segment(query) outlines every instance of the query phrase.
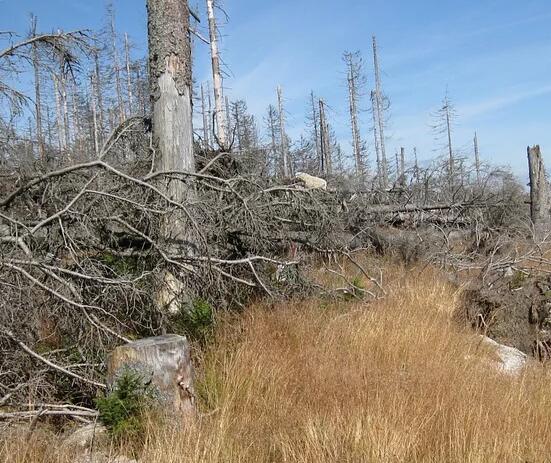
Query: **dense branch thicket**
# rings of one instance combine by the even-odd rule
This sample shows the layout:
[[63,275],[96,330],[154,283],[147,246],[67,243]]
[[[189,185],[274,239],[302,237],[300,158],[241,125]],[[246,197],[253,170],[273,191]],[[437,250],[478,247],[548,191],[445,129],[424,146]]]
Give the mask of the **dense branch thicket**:
[[[0,52],[0,99],[10,103],[0,116],[0,408],[9,408],[1,417],[28,417],[28,403],[48,414],[71,414],[82,419],[93,416],[92,399],[103,385],[105,355],[117,345],[136,338],[186,330],[187,317],[197,305],[208,304],[216,310],[236,310],[260,297],[281,298],[317,294],[374,299],[385,295],[379,272],[360,264],[354,253],[368,249],[381,253],[397,253],[408,262],[421,258],[460,270],[485,265],[514,265],[520,257],[503,251],[505,242],[530,235],[526,193],[509,171],[472,166],[458,155],[407,169],[403,160],[393,173],[385,169],[385,182],[364,164],[357,142],[357,173],[350,172],[324,114],[321,122],[312,94],[313,141],[303,138],[293,145],[279,127],[273,107],[268,120],[269,141],[264,144],[243,100],[227,104],[228,150],[214,151],[212,141],[195,136],[196,171],[158,171],[150,121],[146,118],[147,82],[143,61],[126,59],[128,99],[123,98],[119,72],[106,57],[116,52],[116,36],[87,40],[85,33],[40,34],[35,33]],[[289,178],[283,178],[279,146],[290,156],[290,171],[319,172],[319,155],[331,160],[331,170],[327,170],[328,190],[309,189]],[[36,70],[35,113],[27,131],[16,124],[25,113],[25,97],[10,84],[27,63]],[[182,305],[176,312],[154,299],[169,274],[181,281],[183,294],[172,294]],[[329,262],[344,284],[339,288],[326,288],[312,277],[311,266]],[[166,238],[171,234],[161,232],[177,217],[186,217],[194,240]],[[166,194],[168,181],[194,193],[177,201]],[[353,264],[366,285],[349,280],[340,267],[345,260]],[[81,51],[91,52],[92,61],[86,63]],[[73,404],[71,409],[54,408],[59,404]],[[55,117],[50,117],[48,106],[55,107]],[[317,135],[323,133],[323,148]]]

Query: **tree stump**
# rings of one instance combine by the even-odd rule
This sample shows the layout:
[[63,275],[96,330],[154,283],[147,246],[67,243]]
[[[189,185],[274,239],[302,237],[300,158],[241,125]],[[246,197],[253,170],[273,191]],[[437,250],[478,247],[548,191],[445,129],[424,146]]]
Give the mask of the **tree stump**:
[[178,423],[189,421],[195,414],[193,384],[193,370],[191,359],[189,343],[185,337],[177,335],[166,335],[156,337],[146,338],[117,347],[109,356],[107,360],[108,375],[107,382],[110,387],[116,383],[118,377],[126,371],[130,371],[142,377],[145,382],[150,382],[162,411],[171,419]]

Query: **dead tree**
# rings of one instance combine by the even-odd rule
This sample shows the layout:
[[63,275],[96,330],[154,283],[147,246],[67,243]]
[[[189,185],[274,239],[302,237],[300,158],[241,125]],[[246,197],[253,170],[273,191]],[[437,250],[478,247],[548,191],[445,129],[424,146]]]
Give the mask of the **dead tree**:
[[130,54],[130,50],[128,34],[125,32],[125,56],[126,72],[127,90],[128,102],[129,114],[132,114],[133,104],[132,78],[131,77]]
[[202,82],[200,87],[201,93],[201,109],[202,113],[203,131],[203,141],[205,150],[209,150],[210,148],[209,126],[208,111],[206,104],[205,92],[203,83]]
[[218,143],[222,149],[227,149],[227,138],[226,117],[224,109],[224,101],[222,85],[222,78],[220,66],[220,61],[218,43],[218,36],[216,20],[214,9],[214,0],[206,0],[209,25],[210,42],[212,66],[216,120],[216,136]]
[[544,164],[539,145],[527,148],[528,154],[530,189],[530,203],[531,219],[537,233],[548,231],[549,225],[551,221],[551,192],[545,169]]
[[364,174],[364,167],[362,157],[362,145],[358,119],[358,108],[359,88],[361,77],[361,59],[358,52],[354,53],[345,53],[343,58],[347,67],[347,82],[349,94],[349,110],[352,135],[352,142],[355,165],[356,175],[360,176]]
[[332,166],[331,151],[329,135],[329,129],[326,117],[325,106],[324,100],[320,99],[319,102],[320,126],[321,161],[321,173],[327,175],[331,175],[332,171]]
[[285,128],[285,118],[283,104],[282,88],[278,85],[277,90],[278,107],[279,119],[280,143],[280,152],[282,164],[282,171],[283,177],[289,177],[290,173],[289,156]]
[[381,158],[381,178],[382,188],[385,189],[388,187],[388,170],[386,153],[384,129],[384,123],[385,125],[383,103],[382,88],[379,65],[377,47],[376,37],[372,36],[373,48],[373,54],[375,77],[375,98],[376,120],[379,138],[379,147]]
[[[189,32],[189,12],[187,0],[147,0],[148,22],[150,90],[152,106],[152,120],[154,145],[156,149],[155,170],[159,172],[181,171],[186,172],[195,172],[195,161],[193,147],[191,46]],[[190,226],[189,219],[182,208],[177,206],[194,194],[193,187],[179,179],[169,179],[164,185],[168,198],[175,203],[176,208],[173,214],[166,217],[160,234],[167,240],[181,243],[190,242]],[[174,273],[167,269],[163,276],[163,281],[157,297],[157,303],[171,312],[178,312],[183,289],[183,285]]]
[[321,170],[322,161],[321,163],[321,155],[320,142],[319,131],[318,110],[316,107],[314,92],[312,91],[310,92],[311,116],[312,131],[313,137],[313,141],[315,152],[316,159]]
[[379,188],[382,189],[384,188],[383,172],[382,167],[380,151],[380,140],[378,132],[377,113],[376,106],[377,108],[376,97],[376,93],[372,90],[371,95],[372,110],[373,126],[374,142],[376,155],[376,159],[377,177]]
[[480,186],[480,180],[481,182],[480,173],[480,165],[479,148],[478,141],[477,132],[475,132],[473,141],[474,145],[475,166],[476,176],[476,180],[477,186]]
[[125,109],[122,96],[122,88],[120,72],[120,64],[117,43],[117,36],[115,24],[115,15],[112,2],[109,6],[111,43],[111,50],[113,62],[113,68],[115,79],[115,88],[118,108],[119,123],[122,123],[126,119]]
[[[45,150],[42,123],[42,103],[41,88],[40,65],[38,50],[38,45],[35,41],[32,45],[32,61],[34,73],[35,99],[35,111],[36,133],[39,157],[43,162],[45,159]],[[36,27],[37,21],[35,16],[32,16],[31,23],[31,32],[32,36],[36,36]]]

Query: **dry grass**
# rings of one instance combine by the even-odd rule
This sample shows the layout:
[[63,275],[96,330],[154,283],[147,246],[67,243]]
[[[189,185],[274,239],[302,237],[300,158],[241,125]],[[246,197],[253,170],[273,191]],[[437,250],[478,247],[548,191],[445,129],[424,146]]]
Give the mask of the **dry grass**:
[[[205,354],[199,369],[199,388],[203,417],[187,430],[176,432],[152,428],[140,461],[149,463],[218,462],[550,462],[549,444],[551,440],[551,373],[541,366],[531,366],[518,380],[505,377],[491,367],[492,353],[483,349],[472,334],[459,328],[452,318],[458,294],[433,271],[393,269],[386,272],[388,298],[368,305],[357,303],[325,304],[319,301],[299,302],[275,308],[253,307],[242,318],[221,324],[214,346]],[[37,432],[28,446],[15,440],[0,442],[0,459],[9,463],[71,461],[55,451],[47,437]],[[25,448],[31,449],[27,459],[19,458]]]

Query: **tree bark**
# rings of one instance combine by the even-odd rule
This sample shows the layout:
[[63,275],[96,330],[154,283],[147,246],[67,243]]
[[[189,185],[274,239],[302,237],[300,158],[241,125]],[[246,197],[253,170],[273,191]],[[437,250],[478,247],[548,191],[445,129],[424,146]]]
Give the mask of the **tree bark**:
[[532,147],[528,147],[529,179],[530,179],[530,192],[531,218],[538,235],[548,230],[551,222],[551,192],[544,165],[539,145]]
[[[195,161],[193,149],[191,47],[189,33],[189,13],[187,0],[147,0],[148,14],[149,62],[150,90],[152,113],[153,138],[156,151],[156,162],[155,167],[157,171],[195,171]],[[163,277],[163,283],[157,295],[157,304],[171,313],[179,312],[182,299],[186,296],[183,292],[184,288],[178,277],[167,271]],[[191,237],[189,220],[184,216],[181,209],[176,209],[172,215],[166,217],[161,231],[163,238],[172,242],[187,243],[193,242]],[[189,183],[168,179],[163,187],[171,200],[180,203],[194,195],[193,187]]]
[[376,156],[377,176],[380,190],[384,188],[384,184],[382,170],[382,166],[380,152],[380,140],[378,132],[377,112],[376,93],[372,90],[371,95],[372,108],[373,126],[374,140]]
[[321,144],[321,158],[323,163],[322,168],[322,173],[328,175],[332,174],[332,164],[330,144],[329,135],[329,130],[326,118],[325,107],[325,102],[321,98],[319,101],[320,124]]
[[278,108],[279,116],[280,140],[280,144],[282,164],[283,171],[282,173],[285,178],[290,177],[290,169],[288,155],[287,143],[285,129],[285,118],[284,114],[283,103],[282,89],[279,85],[277,88]]
[[214,0],[207,0],[207,10],[209,26],[212,67],[216,118],[216,135],[219,144],[222,149],[227,149],[227,139],[226,118],[224,110],[224,102],[222,84],[222,77],[220,67],[220,61],[218,45],[218,38],[216,20],[214,12]]
[[125,54],[126,72],[128,104],[129,114],[132,115],[133,105],[133,100],[132,81],[131,77],[130,54],[130,50],[128,34],[125,32]]
[[119,124],[123,122],[126,118],[125,109],[123,102],[122,93],[122,89],[120,73],[120,65],[117,44],[117,37],[115,23],[115,15],[112,3],[110,6],[110,26],[111,40],[113,63],[113,69],[115,77],[115,89],[117,98],[118,106]]
[[474,148],[475,162],[476,178],[477,186],[480,186],[480,163],[479,150],[477,132],[475,132],[474,137]]
[[107,360],[108,374],[108,386],[116,387],[117,379],[126,372],[130,372],[139,377],[145,383],[150,383],[153,389],[154,395],[166,416],[172,419],[175,425],[183,425],[195,416],[193,381],[193,370],[189,344],[186,338],[178,335],[167,335],[150,338],[146,338],[117,347],[109,356]]
[[208,113],[206,105],[206,101],[205,97],[204,86],[201,82],[201,106],[203,125],[203,136],[204,148],[206,152],[210,149],[209,134],[209,130]]
[[[42,121],[42,102],[41,91],[40,68],[40,64],[37,45],[35,41],[32,45],[32,61],[34,72],[35,100],[35,110],[36,134],[39,156],[42,161],[46,161]],[[36,35],[36,17],[32,16],[32,32],[33,36]]]
[[385,190],[388,186],[388,168],[387,164],[385,140],[384,129],[384,113],[382,97],[382,88],[378,58],[376,37],[372,36],[373,48],[373,53],[376,87],[375,92],[376,112],[376,116],[378,128],[379,140],[379,145],[381,157],[381,171],[382,185]]

